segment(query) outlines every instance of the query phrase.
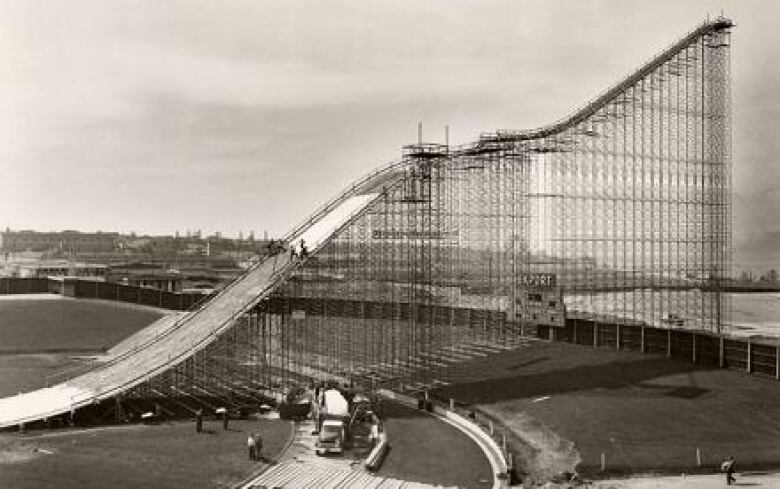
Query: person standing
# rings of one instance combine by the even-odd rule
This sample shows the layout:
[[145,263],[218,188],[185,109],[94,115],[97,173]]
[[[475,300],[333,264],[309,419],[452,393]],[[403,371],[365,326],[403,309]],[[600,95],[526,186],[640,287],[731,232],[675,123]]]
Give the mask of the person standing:
[[249,459],[253,461],[257,459],[257,456],[255,440],[254,435],[250,433],[247,438],[247,443]]
[[255,448],[255,454],[256,460],[261,460],[261,454],[263,446],[263,441],[261,436],[259,432],[255,432],[252,436],[254,442]]
[[300,242],[299,258],[303,259],[307,258],[308,254],[308,250],[305,243],[304,239],[301,239]]
[[731,485],[732,482],[736,482],[734,475],[736,468],[735,460],[734,456],[729,456],[722,464],[721,468],[726,474],[726,481],[727,485]]
[[199,408],[196,412],[196,430],[197,434],[202,432],[203,420],[203,412],[202,408]]

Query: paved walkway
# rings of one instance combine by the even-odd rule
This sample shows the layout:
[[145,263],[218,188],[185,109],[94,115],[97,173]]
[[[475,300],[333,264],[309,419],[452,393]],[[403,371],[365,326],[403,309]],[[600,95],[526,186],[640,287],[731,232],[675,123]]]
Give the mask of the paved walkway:
[[419,489],[440,488],[445,486],[435,486],[426,484],[376,476],[360,469],[341,468],[320,466],[315,468],[309,464],[293,461],[287,461],[273,467],[257,478],[249,485],[243,487],[248,489],[273,488],[288,488],[295,489],[299,488],[344,489]]
[[287,488],[291,489],[318,488],[360,489],[364,488],[423,489],[440,488],[444,487],[400,480],[371,474],[364,469],[362,463],[366,455],[365,451],[348,452],[342,456],[317,456],[314,452],[314,443],[317,438],[313,435],[314,423],[309,420],[297,424],[293,443],[285,454],[280,462],[241,486],[240,489]]

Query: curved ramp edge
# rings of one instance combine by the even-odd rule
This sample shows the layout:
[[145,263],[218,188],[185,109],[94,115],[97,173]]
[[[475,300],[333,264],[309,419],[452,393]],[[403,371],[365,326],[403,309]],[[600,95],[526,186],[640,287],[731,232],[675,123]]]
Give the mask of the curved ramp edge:
[[[469,437],[482,451],[490,463],[493,474],[493,489],[499,489],[505,486],[506,476],[508,469],[506,460],[498,444],[480,428],[461,416],[438,406],[434,406],[434,410],[430,414],[449,424]],[[385,398],[400,402],[408,406],[416,407],[417,400],[409,396],[381,388],[378,393]]]

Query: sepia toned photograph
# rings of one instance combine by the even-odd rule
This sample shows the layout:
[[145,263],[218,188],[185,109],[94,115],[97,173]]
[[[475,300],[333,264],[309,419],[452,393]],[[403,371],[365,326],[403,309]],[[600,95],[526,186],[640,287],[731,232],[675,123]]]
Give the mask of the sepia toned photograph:
[[225,0],[0,0],[0,489],[505,489],[705,489],[740,486],[780,489],[780,3],[770,0]]

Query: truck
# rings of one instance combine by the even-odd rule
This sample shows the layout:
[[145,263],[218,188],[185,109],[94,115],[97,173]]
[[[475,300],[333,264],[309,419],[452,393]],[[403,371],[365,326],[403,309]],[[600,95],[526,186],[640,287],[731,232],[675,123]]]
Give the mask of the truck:
[[315,454],[320,455],[328,453],[343,453],[348,434],[350,416],[349,413],[349,405],[342,393],[335,389],[329,389],[324,391],[318,417],[318,437],[315,443]]

